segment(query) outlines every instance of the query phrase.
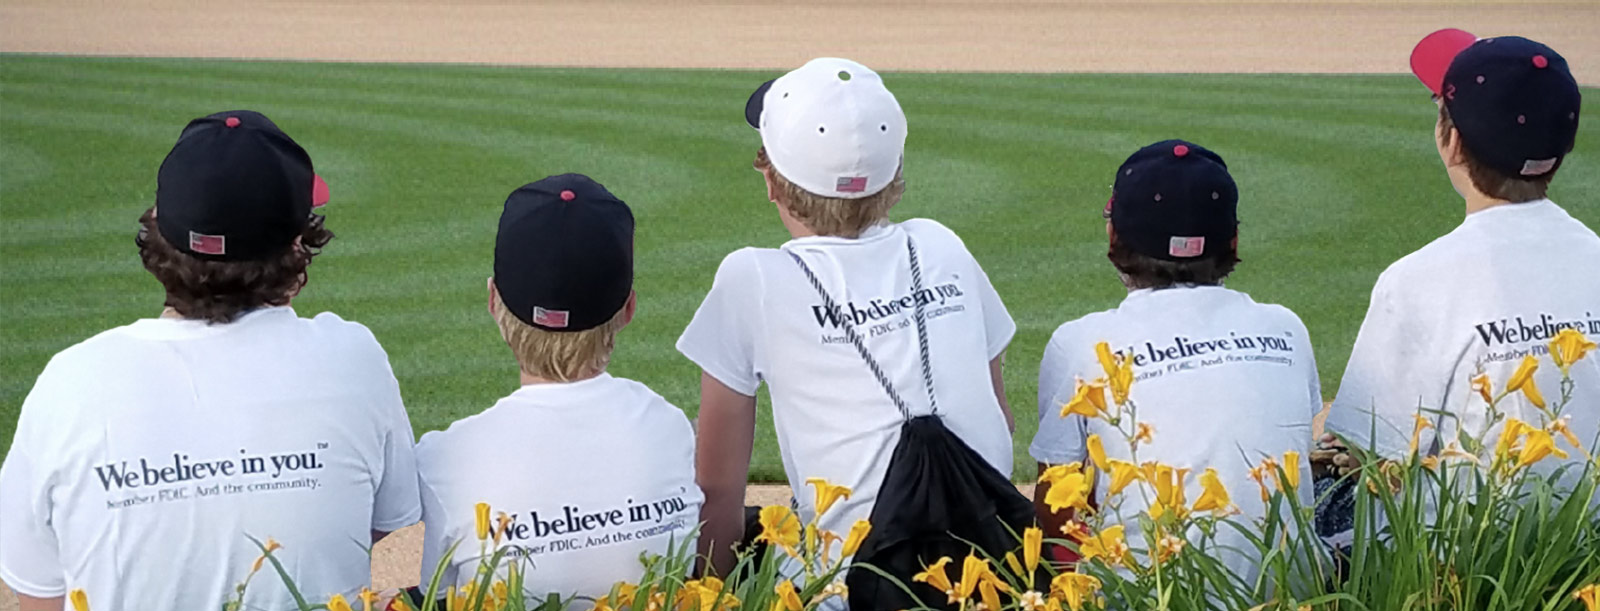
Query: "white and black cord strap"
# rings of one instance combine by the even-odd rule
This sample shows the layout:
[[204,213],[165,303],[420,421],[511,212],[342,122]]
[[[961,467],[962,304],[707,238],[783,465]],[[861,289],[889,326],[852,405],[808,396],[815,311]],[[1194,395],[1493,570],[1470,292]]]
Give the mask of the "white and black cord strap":
[[[867,348],[863,340],[850,320],[823,286],[812,270],[796,253],[789,253],[823,301],[823,306],[839,322],[847,337],[883,389],[901,413],[903,418],[908,420],[912,417],[910,407],[899,394],[879,364]],[[913,280],[913,299],[916,304],[913,316],[918,329],[919,348],[924,379],[929,395],[932,413],[937,413],[937,405],[934,399],[922,300],[917,296],[921,291],[921,274],[914,244],[908,240]]]

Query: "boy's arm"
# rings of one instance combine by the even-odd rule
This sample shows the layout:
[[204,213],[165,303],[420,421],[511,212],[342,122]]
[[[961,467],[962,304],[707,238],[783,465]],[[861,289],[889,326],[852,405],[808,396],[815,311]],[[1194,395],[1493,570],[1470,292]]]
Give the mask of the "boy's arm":
[[64,597],[38,598],[20,594],[16,594],[19,602],[19,611],[60,611],[64,609],[66,604]]
[[756,398],[733,390],[708,373],[702,373],[695,462],[697,482],[706,497],[700,515],[703,525],[698,544],[700,556],[711,561],[706,573],[724,575],[735,565],[733,546],[744,538],[744,500],[756,423]]
[[1002,372],[1004,357],[1003,353],[992,360],[989,366],[993,390],[1010,432],[1015,433],[1015,421],[1007,400]]

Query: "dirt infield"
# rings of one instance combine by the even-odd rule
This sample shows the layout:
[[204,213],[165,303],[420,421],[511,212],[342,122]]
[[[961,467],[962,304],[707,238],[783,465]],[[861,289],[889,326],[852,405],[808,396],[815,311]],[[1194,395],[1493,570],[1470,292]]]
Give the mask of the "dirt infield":
[[[1028,72],[1233,72],[1404,73],[1410,45],[1432,29],[1453,25],[1484,34],[1518,33],[1547,42],[1567,55],[1581,83],[1600,85],[1600,3],[1402,1],[1398,2],[1153,2],[1142,0],[1100,3],[1035,0],[836,0],[817,2],[770,0],[575,0],[533,3],[429,0],[255,1],[105,0],[0,0],[0,51],[72,54],[633,67],[786,68],[820,55],[847,56],[879,69]],[[421,530],[415,527],[395,534],[378,546],[374,556],[374,585],[392,587],[413,583],[418,573]],[[749,500],[765,504],[787,501],[785,486],[752,486]],[[0,611],[16,609],[15,597],[0,586]]]

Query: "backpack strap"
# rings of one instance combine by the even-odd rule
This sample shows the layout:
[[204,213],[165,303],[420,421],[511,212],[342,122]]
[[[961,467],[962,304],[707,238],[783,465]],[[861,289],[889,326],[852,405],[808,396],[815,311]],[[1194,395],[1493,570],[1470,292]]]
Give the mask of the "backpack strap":
[[[848,339],[882,388],[906,420],[912,419],[910,407],[899,394],[867,347],[849,318],[843,315],[842,310],[837,304],[808,265],[795,252],[788,252],[822,300],[825,308],[838,320]],[[917,296],[922,292],[921,272],[914,244],[908,236],[908,246],[913,279],[914,320],[917,326],[921,366],[933,413],[937,414],[937,404],[934,396],[925,321],[923,300]]]

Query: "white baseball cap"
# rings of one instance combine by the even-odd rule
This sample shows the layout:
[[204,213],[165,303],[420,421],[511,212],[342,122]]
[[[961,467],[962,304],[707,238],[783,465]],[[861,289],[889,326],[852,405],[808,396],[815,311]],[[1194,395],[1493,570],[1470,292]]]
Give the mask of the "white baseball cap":
[[848,199],[862,198],[878,193],[894,180],[902,161],[907,128],[904,113],[877,73],[854,61],[835,58],[819,58],[758,88],[746,103],[746,121],[758,130],[770,161],[780,174],[806,191],[825,197]]

